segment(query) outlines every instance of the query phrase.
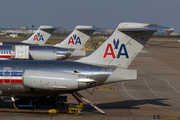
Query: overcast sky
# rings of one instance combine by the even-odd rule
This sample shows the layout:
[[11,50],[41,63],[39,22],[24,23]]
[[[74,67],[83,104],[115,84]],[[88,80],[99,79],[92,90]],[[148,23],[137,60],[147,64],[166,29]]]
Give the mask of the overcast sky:
[[76,25],[94,25],[108,29],[112,29],[114,30],[117,25],[121,22],[133,22],[154,23],[159,24],[166,27],[175,27],[174,32],[180,32],[180,0],[0,0],[0,28],[5,28],[9,27],[12,28],[29,27],[30,29],[33,24],[37,29],[41,25],[52,25],[58,27],[64,27],[68,29],[74,29]]

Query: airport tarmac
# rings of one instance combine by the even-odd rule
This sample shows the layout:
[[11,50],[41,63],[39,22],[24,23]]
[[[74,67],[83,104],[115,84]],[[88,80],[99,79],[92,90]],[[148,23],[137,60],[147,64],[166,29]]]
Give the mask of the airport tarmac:
[[[107,89],[95,89],[94,95],[101,99],[101,102],[97,106],[104,110],[107,113],[104,115],[100,114],[99,112],[90,106],[84,103],[84,107],[82,115],[69,114],[51,114],[29,113],[20,113],[0,112],[0,120],[55,120],[59,119],[64,120],[86,120],[90,119],[99,120],[104,120],[108,119],[113,120],[151,120],[155,118],[168,119],[180,118],[180,61],[180,47],[176,46],[168,46],[156,44],[147,44],[143,50],[147,52],[141,52],[135,59],[130,66],[129,69],[136,69],[138,72],[138,76],[137,80],[109,84],[101,86]],[[60,107],[50,106],[41,106],[40,109],[56,109],[63,110],[68,109],[68,104],[76,104],[78,103],[71,95],[67,95],[68,101],[64,107],[58,106]],[[0,100],[0,108],[14,108],[11,102],[7,100]],[[84,90],[79,92],[87,98],[92,100],[93,104],[98,102],[97,98],[92,97]],[[113,88],[115,89],[109,89],[107,88]],[[93,89],[89,89],[90,92]]]

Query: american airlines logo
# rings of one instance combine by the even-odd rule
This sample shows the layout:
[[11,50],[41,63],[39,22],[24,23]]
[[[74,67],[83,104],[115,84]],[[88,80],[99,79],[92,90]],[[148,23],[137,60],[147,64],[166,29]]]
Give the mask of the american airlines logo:
[[114,38],[113,43],[115,47],[113,48],[116,49],[120,49],[118,47],[119,43],[119,39],[117,39],[117,43],[115,39]]
[[42,35],[39,33],[38,33],[34,36],[33,41],[37,40],[38,41],[44,41],[43,35]]
[[77,44],[79,43],[81,46],[81,42],[80,37],[79,37],[75,34],[72,35],[74,36],[71,36],[68,42],[68,44],[74,44],[72,45]]
[[125,44],[121,44],[119,45],[120,42],[118,37],[117,41],[116,42],[115,37],[113,41],[114,46],[114,50],[113,49],[112,44],[111,43],[107,44],[107,46],[104,53],[103,58],[105,58],[109,55],[110,56],[112,56],[112,58],[116,58],[115,55],[114,51],[115,50],[115,49],[119,49],[117,57],[118,58],[122,57],[120,56],[125,56],[126,58],[130,58],[129,57]]

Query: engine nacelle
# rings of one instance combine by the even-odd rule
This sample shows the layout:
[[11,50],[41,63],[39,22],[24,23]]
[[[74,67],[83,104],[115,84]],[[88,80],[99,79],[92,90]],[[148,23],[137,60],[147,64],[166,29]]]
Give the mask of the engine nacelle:
[[57,72],[47,71],[30,70],[26,70],[23,72],[22,83],[23,85],[30,88],[39,89],[56,90],[76,90],[86,88],[90,86],[90,83],[94,81],[95,80],[90,79],[83,75],[70,73]]
[[65,55],[53,52],[38,51],[29,51],[29,55],[30,53],[29,58],[29,59],[38,60],[61,60],[65,58]]

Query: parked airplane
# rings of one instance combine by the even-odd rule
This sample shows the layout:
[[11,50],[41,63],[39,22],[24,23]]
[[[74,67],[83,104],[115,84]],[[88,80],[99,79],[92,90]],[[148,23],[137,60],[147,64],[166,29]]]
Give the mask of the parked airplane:
[[49,38],[54,31],[54,30],[58,29],[53,27],[54,26],[47,26],[43,25],[41,26],[40,26],[36,32],[28,39],[21,42],[8,42],[0,41],[0,45],[30,45],[28,44],[37,45],[44,45],[45,43]]
[[[98,49],[88,56],[82,58],[78,60],[72,61],[54,61],[18,60],[4,60],[0,61],[0,95],[3,96],[31,97],[61,94],[68,93],[76,93],[77,97],[81,97],[81,95],[77,94],[77,91],[93,87],[111,83],[124,81],[133,80],[137,79],[137,71],[135,70],[127,69],[133,60],[150,38],[157,30],[169,29],[169,28],[157,26],[149,24],[137,23],[120,23],[117,27],[114,32]],[[93,106],[96,108],[100,110],[97,106]]]
[[[78,25],[69,36],[60,43],[57,44],[53,46],[39,46],[29,45],[29,59],[32,60],[60,60],[65,59],[69,57],[83,56],[87,55],[86,54],[85,50],[81,50],[81,49],[85,44],[93,33],[95,31],[101,28],[99,28],[92,26],[86,26]],[[7,58],[12,58],[13,55],[14,57],[14,53],[15,49],[13,50],[11,50],[15,47],[10,46],[4,45],[0,47],[0,57]]]

